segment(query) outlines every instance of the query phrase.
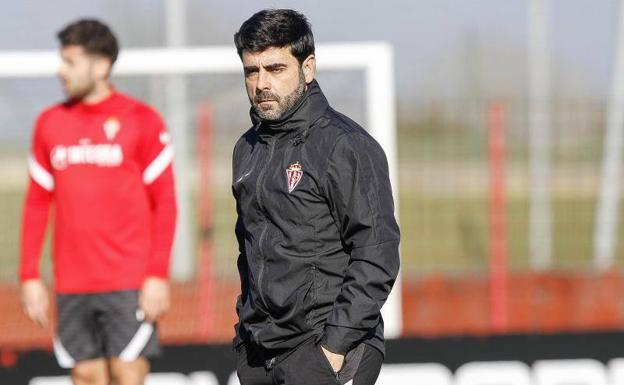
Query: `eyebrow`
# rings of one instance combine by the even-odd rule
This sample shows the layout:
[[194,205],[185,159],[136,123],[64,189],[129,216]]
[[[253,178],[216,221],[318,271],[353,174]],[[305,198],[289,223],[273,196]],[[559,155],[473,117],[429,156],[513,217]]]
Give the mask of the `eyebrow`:
[[286,64],[284,63],[274,63],[263,66],[266,70],[270,70],[269,71],[277,69],[284,67],[286,67]]
[[[269,71],[277,69],[288,66],[284,63],[273,63],[263,66],[264,69],[269,70]],[[249,65],[243,67],[245,72],[254,71],[258,71],[259,67],[255,65]]]

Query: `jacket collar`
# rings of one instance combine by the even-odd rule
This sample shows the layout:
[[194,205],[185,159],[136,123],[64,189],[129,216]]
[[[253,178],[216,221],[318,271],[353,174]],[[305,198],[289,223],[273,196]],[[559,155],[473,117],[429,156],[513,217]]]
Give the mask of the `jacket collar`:
[[292,138],[295,145],[305,141],[309,129],[322,115],[328,107],[328,103],[317,81],[313,80],[308,86],[306,91],[300,102],[287,111],[280,120],[272,121],[262,120],[253,108],[250,109],[250,113],[251,119],[257,132],[262,139],[266,139],[270,137],[280,138],[285,137]]

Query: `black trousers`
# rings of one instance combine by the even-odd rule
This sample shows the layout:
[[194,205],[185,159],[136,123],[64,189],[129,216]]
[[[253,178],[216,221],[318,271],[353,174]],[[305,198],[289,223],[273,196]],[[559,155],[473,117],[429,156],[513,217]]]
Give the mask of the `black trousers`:
[[372,346],[362,343],[355,348],[346,355],[343,368],[336,374],[319,346],[313,338],[292,350],[280,352],[269,352],[254,344],[243,344],[237,350],[237,373],[241,385],[368,385],[374,385],[380,372],[383,359],[382,353]]

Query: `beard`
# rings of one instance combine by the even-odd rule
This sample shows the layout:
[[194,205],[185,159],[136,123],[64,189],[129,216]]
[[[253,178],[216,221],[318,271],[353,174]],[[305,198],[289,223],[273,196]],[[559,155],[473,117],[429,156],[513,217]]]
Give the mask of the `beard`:
[[[286,96],[282,97],[270,91],[266,90],[256,94],[252,101],[252,106],[260,118],[267,121],[275,121],[280,119],[303,98],[306,88],[305,78],[302,69],[299,72],[299,82],[295,90]],[[277,106],[261,106],[260,103],[269,100],[277,102]]]
[[94,82],[88,81],[76,81],[71,82],[62,80],[62,86],[65,94],[69,99],[74,100],[80,100],[92,92],[95,88]]

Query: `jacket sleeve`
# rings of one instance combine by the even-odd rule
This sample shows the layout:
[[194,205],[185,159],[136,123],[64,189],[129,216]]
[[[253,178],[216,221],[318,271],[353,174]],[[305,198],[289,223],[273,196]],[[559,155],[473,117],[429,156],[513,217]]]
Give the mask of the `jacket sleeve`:
[[151,229],[151,244],[147,268],[147,276],[153,276],[165,279],[169,276],[169,263],[175,230],[177,211],[174,181],[173,164],[173,149],[169,136],[161,119],[155,111],[146,108],[143,116],[144,130],[143,142],[140,151],[140,159],[143,169],[142,177],[149,201],[152,214]]
[[[243,305],[248,299],[249,282],[248,264],[245,249],[245,237],[246,233],[243,221],[240,207],[239,198],[236,192],[234,178],[238,177],[239,171],[237,168],[237,150],[239,143],[237,143],[234,149],[232,159],[232,173],[233,177],[232,184],[232,193],[236,203],[236,208],[237,218],[235,226],[235,234],[238,245],[237,267],[240,279],[240,294],[237,298],[236,303],[236,313],[240,318],[240,311]],[[238,346],[243,340],[244,336],[240,336],[240,323],[235,326],[234,346]]]
[[373,332],[381,320],[380,311],[391,290],[399,270],[399,228],[394,216],[394,206],[386,157],[381,147],[368,135],[355,132],[343,136],[339,138],[329,159],[327,177],[325,187],[330,208],[339,228],[343,244],[350,257],[344,276],[342,287],[326,322],[322,344],[331,352],[344,354]]
[[[248,265],[245,250],[245,233],[240,214],[239,206],[237,202],[237,207],[238,217],[236,223],[235,232],[239,251],[237,260],[237,264],[240,280],[240,294],[237,299],[236,306],[236,312],[239,317],[240,315],[240,310],[243,305],[248,299],[248,291],[249,287],[248,280]],[[236,331],[238,335],[238,326],[237,324]]]
[[29,184],[24,203],[21,236],[21,247],[19,277],[21,282],[26,280],[39,278],[39,264],[48,218],[48,213],[53,197],[55,186],[54,174],[49,157],[43,134],[44,119],[45,113],[37,119],[34,132],[31,152],[28,159]]

